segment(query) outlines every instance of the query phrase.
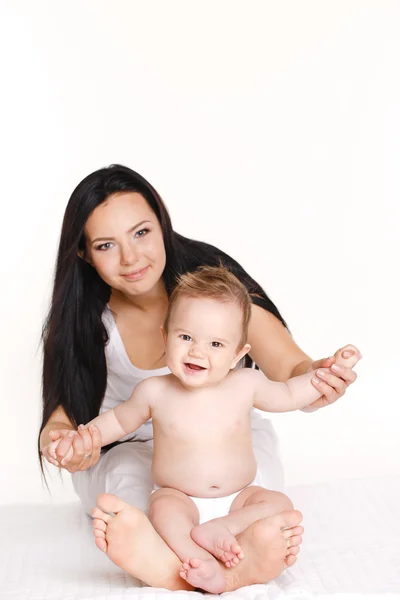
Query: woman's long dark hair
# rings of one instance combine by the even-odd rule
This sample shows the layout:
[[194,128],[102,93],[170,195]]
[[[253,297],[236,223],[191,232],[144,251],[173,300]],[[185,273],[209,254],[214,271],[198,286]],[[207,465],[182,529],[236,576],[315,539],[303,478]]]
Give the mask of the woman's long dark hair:
[[76,188],[72,194],[64,215],[56,266],[53,292],[50,310],[44,325],[42,337],[44,354],[42,379],[43,397],[43,413],[39,436],[54,411],[61,406],[74,425],[88,422],[97,416],[106,390],[107,376],[105,353],[108,335],[102,320],[103,311],[110,297],[111,289],[99,276],[94,268],[78,255],[85,252],[84,228],[91,213],[112,194],[127,191],[141,193],[158,218],[162,229],[166,254],[166,266],[163,273],[163,278],[168,294],[172,291],[178,276],[203,265],[216,266],[222,264],[236,275],[248,289],[254,303],[274,314],[287,327],[277,308],[262,289],[234,259],[209,244],[188,239],[174,232],[168,212],[158,193],[141,175],[126,167],[119,165],[112,165],[88,175]]

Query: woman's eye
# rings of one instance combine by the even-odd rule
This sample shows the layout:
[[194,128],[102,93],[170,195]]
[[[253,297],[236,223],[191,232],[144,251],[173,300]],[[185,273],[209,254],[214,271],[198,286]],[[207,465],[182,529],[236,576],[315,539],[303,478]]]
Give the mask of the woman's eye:
[[189,335],[183,334],[179,336],[181,337],[180,338],[185,341],[191,341],[191,337]]
[[213,343],[212,341],[212,346],[216,348],[222,347],[222,343],[214,341]]
[[148,233],[149,230],[146,228],[141,230],[140,230],[135,233],[135,237],[142,237],[147,233]]
[[107,243],[102,244],[97,247],[96,249],[102,251],[104,251],[110,249],[112,247],[112,243],[111,242],[107,242]]

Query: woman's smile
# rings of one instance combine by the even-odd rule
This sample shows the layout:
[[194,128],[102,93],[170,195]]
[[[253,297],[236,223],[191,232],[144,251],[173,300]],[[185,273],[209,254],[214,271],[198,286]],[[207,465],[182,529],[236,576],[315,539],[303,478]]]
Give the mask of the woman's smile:
[[147,272],[149,268],[149,265],[139,270],[133,271],[129,273],[125,274],[121,274],[123,275],[121,276],[130,281],[136,281],[143,278]]

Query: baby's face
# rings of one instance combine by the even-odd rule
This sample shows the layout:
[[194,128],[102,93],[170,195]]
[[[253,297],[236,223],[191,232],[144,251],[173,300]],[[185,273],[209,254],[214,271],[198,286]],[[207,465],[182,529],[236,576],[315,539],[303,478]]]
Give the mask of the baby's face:
[[232,302],[222,302],[217,300],[181,297],[173,308],[170,318],[166,343],[166,356],[167,364],[173,374],[178,377],[184,386],[190,389],[214,385],[218,384],[248,351],[250,346],[239,347],[242,334],[242,312],[239,306]]

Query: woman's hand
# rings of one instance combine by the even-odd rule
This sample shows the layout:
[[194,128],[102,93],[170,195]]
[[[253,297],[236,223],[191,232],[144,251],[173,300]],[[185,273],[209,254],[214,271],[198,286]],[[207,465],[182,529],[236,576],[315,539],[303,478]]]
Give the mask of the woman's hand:
[[312,383],[317,390],[321,393],[321,397],[307,407],[302,409],[303,412],[312,412],[320,408],[334,403],[343,396],[348,386],[352,384],[356,379],[357,375],[351,368],[336,364],[337,356],[347,359],[357,353],[360,360],[362,354],[353,346],[349,348],[346,346],[337,351],[334,356],[318,360],[313,362],[307,371],[308,372],[318,369],[317,376],[312,378]]
[[78,471],[85,470],[96,464],[99,460],[101,447],[101,435],[99,431],[96,427],[92,426],[86,427],[80,424],[78,431],[65,429],[49,431],[49,436],[51,441],[42,451],[43,456],[52,464],[65,469],[71,473]]

